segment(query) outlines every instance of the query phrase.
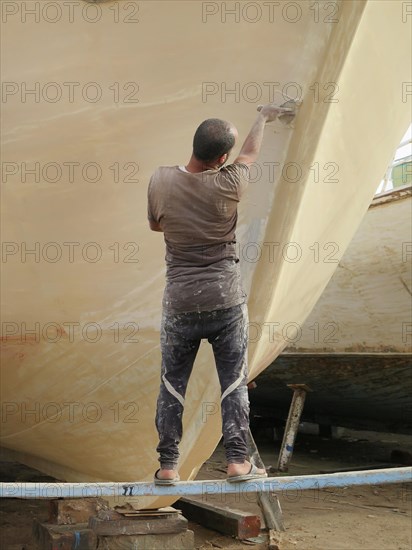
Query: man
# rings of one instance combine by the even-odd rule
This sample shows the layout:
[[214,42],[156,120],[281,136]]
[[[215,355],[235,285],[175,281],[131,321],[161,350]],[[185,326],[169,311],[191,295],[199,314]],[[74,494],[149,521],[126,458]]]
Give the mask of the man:
[[247,435],[249,427],[249,404],[247,390],[247,339],[248,319],[246,296],[241,287],[239,264],[235,249],[236,241],[237,205],[247,185],[249,167],[258,157],[263,137],[265,123],[275,120],[282,110],[270,104],[259,108],[259,112],[238,156],[231,165],[225,166],[239,133],[231,123],[218,119],[208,119],[197,128],[193,142],[193,153],[187,166],[159,167],[152,176],[148,187],[148,218],[152,231],[163,231],[166,245],[166,285],[164,293],[161,327],[161,345],[162,359],[160,391],[157,404],[156,425],[159,436],[158,451],[160,468],[155,475],[154,484],[169,485],[178,482],[178,448],[182,435],[182,419],[186,389],[201,340],[207,338],[213,349],[221,390],[222,429],[228,466],[228,481],[241,481],[254,477],[266,477],[266,472],[253,466],[247,460]]

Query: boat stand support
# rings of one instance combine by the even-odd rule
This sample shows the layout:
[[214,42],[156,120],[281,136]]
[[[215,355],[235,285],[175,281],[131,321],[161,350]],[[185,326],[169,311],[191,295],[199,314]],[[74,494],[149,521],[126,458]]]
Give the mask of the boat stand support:
[[305,384],[288,384],[288,387],[293,390],[293,396],[289,412],[278,460],[277,470],[281,472],[286,472],[292,457],[294,445],[298,430],[300,420],[304,405],[307,392],[313,391]]

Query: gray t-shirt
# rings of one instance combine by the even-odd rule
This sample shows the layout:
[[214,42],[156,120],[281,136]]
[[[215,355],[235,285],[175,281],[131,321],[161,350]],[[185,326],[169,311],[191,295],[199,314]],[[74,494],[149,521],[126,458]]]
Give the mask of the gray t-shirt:
[[171,313],[179,313],[197,311],[209,311],[227,308],[243,303],[247,297],[241,286],[239,262],[236,252],[236,241],[237,205],[248,182],[249,169],[247,165],[235,163],[218,170],[209,170],[199,173],[190,173],[177,166],[159,167],[151,177],[148,189],[148,219],[158,223],[163,231],[166,245],[166,285],[163,298],[163,308]]

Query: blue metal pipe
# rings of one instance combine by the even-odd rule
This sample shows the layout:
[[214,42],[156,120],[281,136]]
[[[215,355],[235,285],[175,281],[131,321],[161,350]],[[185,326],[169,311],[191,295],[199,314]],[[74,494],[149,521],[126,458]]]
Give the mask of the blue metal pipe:
[[330,474],[294,476],[287,476],[268,478],[262,478],[239,483],[229,483],[224,480],[182,481],[173,486],[156,486],[150,482],[107,482],[85,483],[40,483],[10,482],[0,483],[0,498],[44,499],[55,498],[120,497],[134,496],[138,497],[149,496],[178,496],[218,494],[235,494],[308,490],[313,489],[317,490],[355,485],[375,485],[397,483],[406,483],[412,481],[412,467],[407,467],[376,470],[346,472]]

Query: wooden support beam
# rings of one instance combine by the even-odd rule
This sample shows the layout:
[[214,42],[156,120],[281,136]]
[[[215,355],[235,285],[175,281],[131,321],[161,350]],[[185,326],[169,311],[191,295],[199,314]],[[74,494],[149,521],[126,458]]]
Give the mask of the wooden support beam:
[[258,536],[261,529],[261,522],[259,516],[230,508],[223,508],[211,503],[200,502],[193,499],[182,498],[173,505],[182,511],[186,518],[199,524],[205,527],[227,535],[235,537],[241,540]]

